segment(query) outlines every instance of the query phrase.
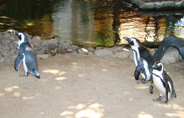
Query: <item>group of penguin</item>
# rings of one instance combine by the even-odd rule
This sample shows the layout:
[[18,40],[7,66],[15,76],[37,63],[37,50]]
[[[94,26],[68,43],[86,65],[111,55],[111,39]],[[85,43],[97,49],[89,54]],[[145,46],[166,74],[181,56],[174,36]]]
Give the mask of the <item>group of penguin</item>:
[[[137,80],[139,79],[139,75],[141,74],[143,78],[143,82],[141,83],[146,83],[147,81],[151,81],[150,89],[150,93],[153,94],[153,88],[154,90],[153,83],[160,93],[159,98],[153,99],[155,101],[160,101],[166,103],[167,103],[170,97],[176,97],[176,93],[174,89],[174,86],[172,80],[166,72],[162,63],[160,62],[159,62],[163,56],[165,51],[169,46],[176,45],[175,48],[177,48],[184,59],[184,52],[183,48],[184,45],[177,45],[178,41],[182,41],[180,42],[184,43],[184,41],[176,37],[168,37],[163,40],[159,46],[158,50],[155,52],[154,56],[152,56],[148,49],[144,46],[143,45],[138,39],[134,38],[123,37],[129,44],[133,51],[134,56],[134,60],[136,67],[134,74],[135,79]],[[161,100],[164,95],[166,99],[167,100],[163,101]],[[174,40],[179,40],[177,41],[173,43]]]
[[[160,60],[163,55],[161,54],[154,54],[157,55],[153,57],[150,53],[148,49],[144,46],[143,45],[138,39],[134,38],[122,37],[128,42],[132,49],[134,54],[134,60],[136,67],[134,74],[135,79],[138,81],[140,73],[142,76],[144,81],[142,81],[142,83],[146,83],[147,81],[151,81],[150,90],[151,95],[153,92],[153,82],[155,86],[159,91],[160,95],[159,98],[154,99],[154,101],[161,101],[162,103],[161,99],[164,95],[166,98],[167,99],[163,102],[166,103],[167,103],[170,97],[176,97],[176,94],[174,88],[173,83],[171,79],[167,74],[164,69],[163,64],[155,60],[156,56],[160,58]],[[28,36],[24,33],[20,32],[14,32],[14,33],[18,38],[18,45],[19,53],[16,59],[15,60],[14,67],[17,72],[20,65],[22,61],[23,65],[23,67],[25,71],[25,75],[22,76],[28,76],[29,73],[35,75],[35,77],[40,78],[39,71],[38,73],[38,68],[37,59],[35,54],[31,47],[31,46],[28,40]],[[179,49],[178,50],[182,48],[182,55],[184,59],[183,49],[183,46],[179,47],[175,46]],[[171,45],[172,44],[167,44],[167,46]],[[160,49],[164,49],[163,47]]]

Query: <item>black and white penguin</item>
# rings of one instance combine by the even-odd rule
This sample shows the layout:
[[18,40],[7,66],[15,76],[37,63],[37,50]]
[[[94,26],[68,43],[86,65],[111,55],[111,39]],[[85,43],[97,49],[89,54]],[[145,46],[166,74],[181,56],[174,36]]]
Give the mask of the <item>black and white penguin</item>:
[[152,74],[153,82],[155,86],[158,90],[160,94],[159,98],[153,99],[155,101],[161,101],[161,99],[164,95],[166,97],[166,101],[163,102],[167,103],[170,97],[176,97],[176,93],[175,92],[173,83],[171,79],[164,69],[163,64],[159,62],[155,62],[154,66],[153,64],[153,69]]
[[23,76],[28,76],[28,73],[35,75],[37,78],[41,78],[40,77],[38,70],[38,67],[37,60],[36,56],[31,47],[29,42],[28,41],[28,36],[26,34],[22,33],[18,32],[20,33],[13,33],[18,36],[19,40],[18,41],[18,45],[19,53],[16,59],[15,58],[14,67],[17,72],[20,65],[22,61],[23,62],[23,66],[25,71],[25,75]]
[[146,49],[138,39],[134,38],[123,37],[127,42],[128,40],[128,42],[131,47],[133,51],[134,56],[134,60],[136,67],[134,74],[135,79],[138,80],[139,78],[140,72],[144,80],[144,84],[145,83],[150,80],[152,80],[152,76],[151,76],[153,68],[152,70],[153,63],[154,65],[155,60],[151,54],[150,53],[148,49]]

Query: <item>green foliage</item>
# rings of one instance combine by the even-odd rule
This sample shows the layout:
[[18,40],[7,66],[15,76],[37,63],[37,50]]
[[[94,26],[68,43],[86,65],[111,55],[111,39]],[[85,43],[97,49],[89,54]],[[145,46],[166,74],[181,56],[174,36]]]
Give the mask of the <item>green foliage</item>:
[[95,42],[99,43],[96,45],[95,46],[95,47],[99,46],[106,47],[113,46],[114,45],[113,40],[113,31],[111,30],[103,30],[95,32]]

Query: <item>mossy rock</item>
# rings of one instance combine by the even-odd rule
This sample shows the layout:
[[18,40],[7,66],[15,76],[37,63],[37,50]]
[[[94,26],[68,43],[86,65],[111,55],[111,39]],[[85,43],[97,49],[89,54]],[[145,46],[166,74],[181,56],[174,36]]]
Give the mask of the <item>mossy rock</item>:
[[157,9],[155,10],[171,9],[179,9],[184,8],[184,1],[182,0],[175,0],[177,1],[169,0],[161,0],[163,1],[157,0],[148,0],[150,1],[146,0],[148,1],[144,0],[131,0],[132,3],[137,5],[140,9],[145,10],[153,10]]

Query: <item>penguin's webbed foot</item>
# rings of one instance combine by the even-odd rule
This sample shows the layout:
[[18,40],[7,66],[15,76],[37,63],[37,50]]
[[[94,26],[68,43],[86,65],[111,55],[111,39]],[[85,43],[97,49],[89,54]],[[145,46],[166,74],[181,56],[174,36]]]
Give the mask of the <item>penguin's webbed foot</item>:
[[161,103],[163,103],[167,104],[168,103],[167,99],[166,101],[161,101]]
[[160,95],[159,98],[156,98],[152,100],[155,102],[160,102],[162,97]]
[[150,93],[153,94],[154,88],[154,86],[152,85],[150,85]]
[[140,79],[140,81],[137,81],[137,84],[146,84],[147,82],[148,81],[144,79]]
[[18,75],[21,77],[28,77],[28,75]]

